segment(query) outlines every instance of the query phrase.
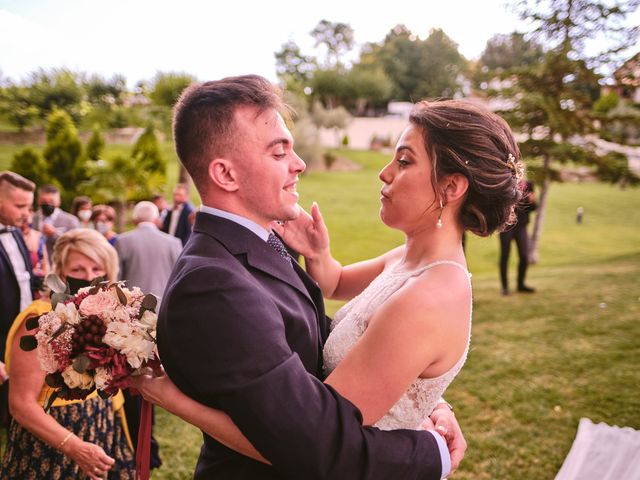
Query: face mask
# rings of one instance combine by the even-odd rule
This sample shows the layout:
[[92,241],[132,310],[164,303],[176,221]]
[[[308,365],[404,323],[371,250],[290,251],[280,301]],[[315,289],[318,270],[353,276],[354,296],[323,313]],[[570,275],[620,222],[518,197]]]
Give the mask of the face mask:
[[86,222],[90,220],[92,213],[92,211],[90,210],[79,210],[77,214],[78,218],[84,222]]
[[103,235],[110,231],[110,227],[109,223],[103,222],[96,222],[95,225],[96,230]]
[[48,217],[48,216],[52,215],[55,209],[55,206],[50,204],[41,204],[40,207],[44,216]]
[[91,281],[86,280],[67,276],[66,280],[69,286],[71,295],[75,295],[80,288],[88,287],[91,285]]

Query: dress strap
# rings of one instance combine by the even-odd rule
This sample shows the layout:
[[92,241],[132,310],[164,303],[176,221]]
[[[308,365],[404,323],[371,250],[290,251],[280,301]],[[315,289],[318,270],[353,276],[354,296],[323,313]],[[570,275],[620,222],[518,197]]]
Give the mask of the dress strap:
[[460,263],[454,261],[448,260],[440,260],[431,263],[423,267],[416,270],[415,275],[420,274],[429,269],[436,266],[446,264],[455,266],[462,270],[470,279],[472,274],[467,270],[465,266]]

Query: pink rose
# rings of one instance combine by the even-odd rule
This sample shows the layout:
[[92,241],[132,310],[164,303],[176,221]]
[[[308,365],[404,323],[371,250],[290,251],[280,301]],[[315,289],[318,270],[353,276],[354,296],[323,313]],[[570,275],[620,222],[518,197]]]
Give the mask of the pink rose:
[[113,310],[120,305],[120,303],[115,296],[108,291],[101,291],[96,294],[87,296],[81,303],[79,309],[81,313],[85,316],[95,315],[99,316],[104,312]]

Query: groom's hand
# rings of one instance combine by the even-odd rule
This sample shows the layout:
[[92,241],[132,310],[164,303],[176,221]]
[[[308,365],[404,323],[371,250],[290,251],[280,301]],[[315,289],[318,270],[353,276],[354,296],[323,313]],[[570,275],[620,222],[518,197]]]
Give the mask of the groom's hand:
[[446,403],[440,403],[435,408],[430,417],[434,424],[437,432],[444,436],[448,446],[451,458],[451,474],[455,471],[464,457],[467,448],[467,444],[455,415]]

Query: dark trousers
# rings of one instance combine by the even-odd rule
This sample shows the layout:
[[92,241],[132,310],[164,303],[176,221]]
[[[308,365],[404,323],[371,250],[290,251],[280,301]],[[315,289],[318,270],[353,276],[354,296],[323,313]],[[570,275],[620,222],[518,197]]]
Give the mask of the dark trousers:
[[501,249],[500,258],[500,272],[501,282],[503,290],[508,290],[508,279],[507,270],[510,251],[512,240],[515,240],[518,251],[519,258],[518,273],[518,288],[524,287],[525,277],[528,265],[528,238],[526,225],[518,226],[516,226],[507,231],[500,233],[500,245]]

